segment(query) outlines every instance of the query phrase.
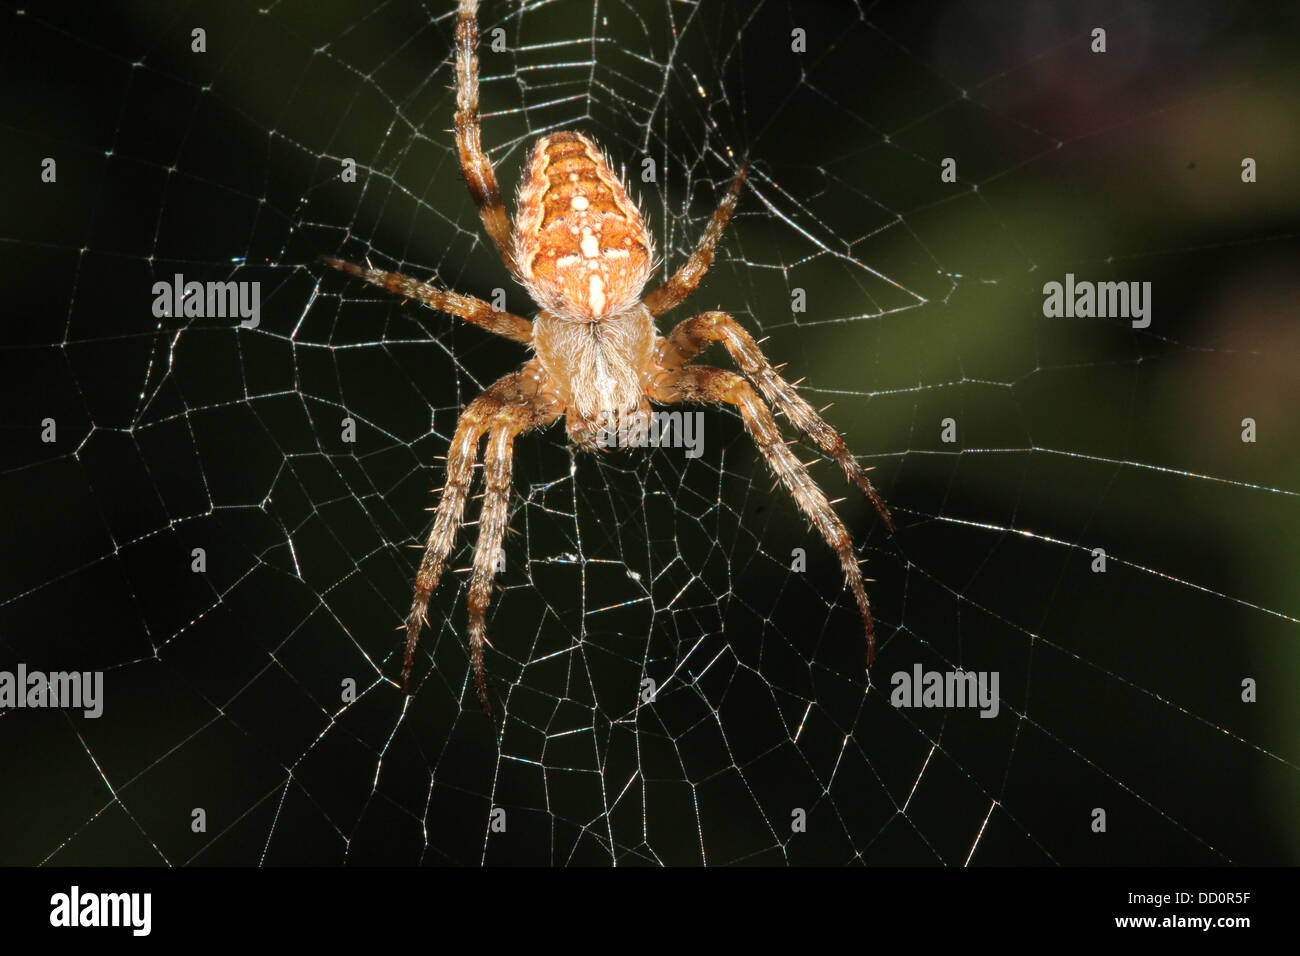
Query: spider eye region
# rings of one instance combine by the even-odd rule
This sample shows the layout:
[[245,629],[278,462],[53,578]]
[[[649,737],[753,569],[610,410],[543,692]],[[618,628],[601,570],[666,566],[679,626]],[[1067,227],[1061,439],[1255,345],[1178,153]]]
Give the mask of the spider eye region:
[[594,142],[579,133],[563,132],[541,138],[534,147],[521,186],[513,239],[516,259],[531,296],[544,308],[567,319],[590,321],[624,312],[636,303],[652,269],[653,244],[639,209]]

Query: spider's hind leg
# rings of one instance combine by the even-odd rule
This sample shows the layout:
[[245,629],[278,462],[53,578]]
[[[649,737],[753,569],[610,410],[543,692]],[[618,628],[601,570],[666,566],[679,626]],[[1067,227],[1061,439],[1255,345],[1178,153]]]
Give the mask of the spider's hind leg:
[[490,432],[484,457],[485,489],[479,523],[479,535],[474,552],[473,571],[468,599],[471,660],[478,696],[486,714],[492,713],[486,689],[482,648],[488,643],[486,631],[486,611],[490,601],[494,576],[501,567],[502,546],[508,520],[514,438],[519,429],[506,425],[496,427]]
[[719,311],[708,311],[681,321],[660,345],[658,361],[666,369],[680,368],[713,342],[722,342],[740,369],[757,387],[767,401],[814,441],[823,452],[836,460],[849,480],[854,482],[868,497],[891,533],[895,530],[892,518],[885,503],[847,447],[841,435],[812,408],[770,363],[750,334],[729,314]]
[[746,428],[766,460],[802,512],[809,518],[839,558],[846,583],[853,592],[860,612],[867,643],[867,665],[874,666],[875,654],[874,624],[860,568],[849,533],[806,468],[783,441],[771,412],[751,386],[741,376],[725,370],[704,366],[688,366],[675,370],[665,371],[656,377],[649,392],[651,400],[664,403],[683,402],[726,403],[738,408]]
[[[535,363],[529,363],[524,369],[501,378],[474,400],[461,415],[447,457],[446,481],[419,571],[406,627],[407,635],[402,674],[403,690],[409,692],[410,675],[420,631],[427,622],[427,606],[443,572],[459,528],[481,437],[490,431],[492,436],[484,463],[488,493],[481,522],[485,531],[490,523],[489,505],[497,495],[508,503],[510,460],[508,447],[504,459],[504,492],[501,487],[501,455],[493,456],[502,432],[513,436],[556,419],[563,408],[550,391],[541,385]],[[482,656],[483,632],[480,626],[480,639],[475,641],[475,586],[479,583],[478,552],[476,548],[474,581],[471,585],[471,654],[479,696],[486,712],[491,713],[484,685]],[[501,536],[492,551],[493,569]],[[499,535],[504,536],[505,517],[503,513]],[[485,535],[480,531],[480,550]]]

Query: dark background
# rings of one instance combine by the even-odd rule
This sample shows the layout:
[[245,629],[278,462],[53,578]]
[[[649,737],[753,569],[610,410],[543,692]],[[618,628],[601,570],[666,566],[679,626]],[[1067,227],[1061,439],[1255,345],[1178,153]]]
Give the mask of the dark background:
[[[3,269],[0,667],[105,670],[106,715],[20,711],[0,714],[0,862],[28,864],[535,863],[1292,864],[1300,854],[1296,682],[1298,509],[1297,26],[1294,3],[1166,3],[667,3],[574,2],[484,5],[482,28],[505,27],[509,51],[483,55],[484,135],[509,196],[532,138],[556,127],[589,131],[632,174],[651,156],[660,181],[636,185],[671,270],[687,253],[741,154],[755,170],[713,271],[689,305],[731,309],[844,434],[891,504],[900,532],[892,538],[826,462],[813,468],[863,549],[883,652],[867,686],[857,616],[829,553],[771,481],[734,415],[709,411],[704,457],[691,463],[671,450],[573,458],[558,427],[518,442],[512,536],[492,613],[487,667],[503,721],[484,718],[466,681],[464,575],[449,575],[433,601],[410,704],[398,693],[399,634],[448,439],[462,404],[524,359],[522,349],[321,269],[321,253],[381,264],[530,311],[484,240],[451,150],[450,3],[57,5],[0,8]],[[888,675],[915,665],[1000,672],[999,718],[890,708]],[[1041,284],[1067,274],[1154,284],[1154,323],[1043,318]],[[152,284],[179,272],[188,279],[261,282],[261,327],[151,316]],[[663,687],[653,707],[635,707],[644,675]],[[486,835],[492,806],[507,810],[507,833]],[[340,157],[358,160],[359,183],[338,181]],[[958,447],[939,442],[944,417],[957,419]],[[192,27],[207,29],[207,54],[188,52]],[[58,160],[58,184],[38,181],[45,156]],[[1241,183],[1241,157],[1257,159],[1259,182]],[[1088,51],[1096,25],[1108,29],[1108,53]],[[792,808],[808,811],[808,833],[790,834]],[[1092,808],[1108,810],[1108,833],[1089,831]],[[958,183],[940,182],[940,161],[957,158]],[[1106,574],[1090,573],[1093,547],[1111,555]],[[1240,441],[1242,418],[1258,421],[1258,443]],[[1240,702],[1245,677],[1258,681],[1259,703]],[[793,28],[807,30],[808,52],[789,51]],[[207,550],[207,574],[189,570],[194,547]],[[339,440],[344,416],[358,423],[356,444]],[[206,809],[207,833],[190,831],[192,808]],[[57,444],[38,438],[45,417],[57,420]],[[792,290],[805,289],[809,311],[791,314]],[[808,550],[808,572],[789,570],[796,547]],[[472,525],[452,566],[467,565]]]

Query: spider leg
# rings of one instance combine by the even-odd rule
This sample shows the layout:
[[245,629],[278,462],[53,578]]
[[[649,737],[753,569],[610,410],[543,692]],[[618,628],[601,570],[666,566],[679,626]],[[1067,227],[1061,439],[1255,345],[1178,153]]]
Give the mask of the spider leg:
[[507,312],[496,311],[489,303],[474,297],[439,289],[402,274],[359,265],[331,257],[321,257],[321,261],[329,266],[406,298],[414,299],[431,308],[453,315],[488,331],[524,344],[530,344],[532,340],[532,322]]
[[478,0],[460,0],[456,33],[457,110],[455,116],[455,131],[461,166],[472,198],[478,208],[486,231],[507,268],[518,278],[508,219],[491,160],[483,150],[478,106],[478,33],[477,14]]
[[658,363],[665,369],[680,368],[713,342],[721,341],[739,368],[759,389],[766,401],[810,437],[823,452],[836,460],[849,480],[855,483],[869,498],[891,533],[895,530],[892,518],[884,502],[838,432],[822,418],[772,366],[750,334],[726,312],[709,311],[681,321],[659,346]]
[[[402,676],[403,691],[408,692],[415,651],[421,629],[427,622],[427,604],[438,584],[461,523],[480,440],[491,428],[512,427],[515,434],[551,422],[561,414],[562,407],[550,392],[540,385],[534,361],[522,370],[499,379],[472,402],[461,415],[447,455],[446,479],[436,511],[436,516],[417,575],[415,590],[406,626],[406,640]],[[474,651],[476,678],[483,698],[481,648],[481,644]]]
[[493,427],[489,435],[484,457],[485,491],[479,521],[479,535],[474,552],[473,571],[468,599],[471,658],[477,691],[484,712],[490,716],[492,711],[486,690],[483,659],[483,645],[487,643],[486,624],[486,611],[491,598],[492,586],[508,521],[514,437],[522,429],[514,421]]
[[661,286],[645,296],[643,302],[653,316],[658,316],[677,306],[695,290],[711,265],[715,246],[720,239],[734,212],[747,172],[747,165],[741,165],[689,259]]
[[738,374],[708,366],[688,366],[680,369],[664,371],[655,377],[647,394],[654,401],[665,403],[688,402],[725,403],[737,407],[747,430],[770,466],[800,509],[812,522],[839,558],[846,583],[853,592],[861,615],[867,643],[867,665],[874,666],[875,656],[874,624],[860,569],[849,533],[806,468],[783,441],[771,412],[751,386]]

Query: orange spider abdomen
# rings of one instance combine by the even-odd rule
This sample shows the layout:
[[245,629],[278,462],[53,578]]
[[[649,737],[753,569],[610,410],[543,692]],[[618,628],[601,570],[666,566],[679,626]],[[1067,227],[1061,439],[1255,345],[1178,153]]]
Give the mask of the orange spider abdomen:
[[579,133],[561,132],[537,140],[522,179],[513,240],[515,256],[523,280],[536,301],[558,317],[579,321],[593,321],[623,312],[636,303],[653,267],[653,245],[640,211],[593,142]]

